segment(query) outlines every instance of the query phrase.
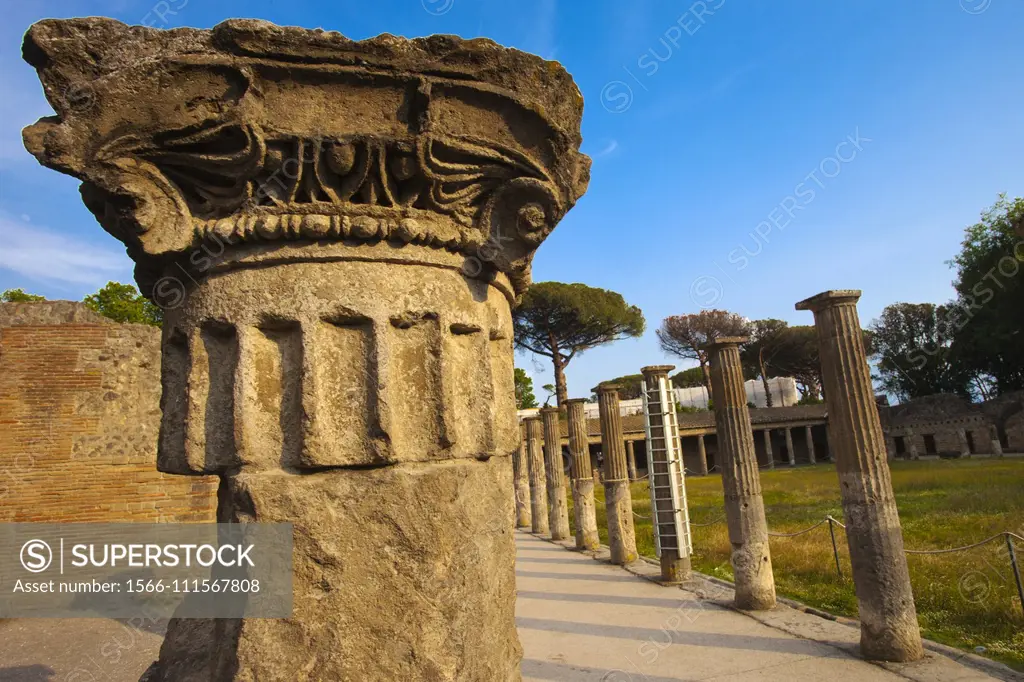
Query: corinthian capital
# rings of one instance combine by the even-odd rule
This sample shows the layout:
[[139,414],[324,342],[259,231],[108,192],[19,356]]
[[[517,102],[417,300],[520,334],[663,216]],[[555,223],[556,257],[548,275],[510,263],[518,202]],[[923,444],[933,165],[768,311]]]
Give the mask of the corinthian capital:
[[532,253],[587,187],[590,160],[579,152],[582,96],[562,66],[485,40],[439,36],[410,40],[385,34],[359,43],[333,32],[276,26],[255,20],[229,20],[209,30],[156,30],[99,18],[37,22],[25,36],[24,58],[37,69],[56,116],[44,118],[24,131],[25,144],[42,164],[82,179],[82,198],[107,231],[126,244],[144,293],[170,268],[186,267],[192,277],[228,263],[336,257],[347,249],[373,243],[373,257],[458,266],[470,276],[493,280],[512,296],[528,285]]

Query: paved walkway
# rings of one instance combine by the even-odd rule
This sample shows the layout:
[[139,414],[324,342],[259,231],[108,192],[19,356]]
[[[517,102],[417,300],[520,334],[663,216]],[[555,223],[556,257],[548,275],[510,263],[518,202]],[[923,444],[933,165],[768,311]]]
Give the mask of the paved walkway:
[[[655,568],[641,562],[626,570],[517,531],[517,622],[524,651],[523,676],[526,681],[677,682],[684,680],[752,680],[792,682],[816,680],[868,682],[902,680],[964,682],[993,679],[944,657],[929,653],[925,661],[911,665],[879,667],[856,658],[858,630],[783,606],[756,618],[730,610],[719,603],[732,598],[728,590],[709,584],[696,586],[703,598],[690,591],[659,586],[634,573],[657,573]],[[162,631],[141,632],[111,620],[23,620],[0,622],[0,682],[134,682],[158,654]]]
[[[522,532],[517,532],[517,620],[524,653],[522,668],[524,681],[648,682],[770,680],[789,682],[854,680],[861,682],[905,680],[992,680],[988,676],[930,651],[924,661],[914,664],[878,666],[856,658],[858,629],[783,606],[755,618],[720,605],[731,600],[731,591],[703,582],[699,591],[709,599],[699,599],[694,592],[657,585],[623,569]],[[631,567],[635,571],[657,576],[656,567],[644,564]]]

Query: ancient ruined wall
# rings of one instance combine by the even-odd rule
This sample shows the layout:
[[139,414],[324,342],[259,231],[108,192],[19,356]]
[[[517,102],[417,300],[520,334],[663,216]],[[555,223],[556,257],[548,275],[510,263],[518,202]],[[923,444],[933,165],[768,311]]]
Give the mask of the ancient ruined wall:
[[160,330],[148,326],[115,324],[74,302],[0,304],[0,522],[111,521],[210,521],[214,520],[216,478],[166,476],[156,471],[156,452],[160,415]]

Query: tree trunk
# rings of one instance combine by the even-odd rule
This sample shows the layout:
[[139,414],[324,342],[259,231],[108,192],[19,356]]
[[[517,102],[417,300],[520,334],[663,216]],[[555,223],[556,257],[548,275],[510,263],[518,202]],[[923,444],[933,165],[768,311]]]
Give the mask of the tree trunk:
[[568,399],[566,380],[564,369],[565,363],[557,349],[553,355],[553,360],[556,394],[556,405],[561,408]]
[[766,407],[770,408],[773,407],[773,399],[771,393],[765,366],[763,360],[762,351],[759,350],[758,360],[761,377],[766,396]]
[[702,353],[699,357],[700,366],[702,371],[704,383],[707,392],[709,404],[711,402],[713,397],[711,384],[710,373],[706,355]]

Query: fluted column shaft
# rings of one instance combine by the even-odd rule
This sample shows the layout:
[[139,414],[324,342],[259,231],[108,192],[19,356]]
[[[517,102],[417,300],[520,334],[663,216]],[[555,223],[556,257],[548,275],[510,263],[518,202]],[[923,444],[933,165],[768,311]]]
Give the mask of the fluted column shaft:
[[600,546],[596,517],[596,510],[594,498],[594,483],[584,407],[586,399],[571,399],[566,402],[569,443],[569,450],[572,458],[571,481],[574,504],[574,516],[576,548],[582,550],[597,550]]
[[785,440],[787,451],[788,462],[790,466],[795,466],[796,462],[794,446],[793,445],[792,432],[791,428],[786,427],[785,430]]
[[735,602],[738,608],[750,610],[771,609],[776,603],[775,590],[758,466],[739,353],[739,345],[745,339],[723,338],[708,347],[712,388],[715,397],[714,408],[718,447],[718,464],[721,470],[730,543],[732,547],[731,559],[736,587]]
[[861,651],[866,658],[895,661],[917,660],[923,652],[896,503],[892,489],[884,442],[856,307],[860,291],[825,292],[798,304],[796,308],[813,310],[818,336],[823,380],[829,417],[828,426],[838,474],[861,626]]
[[697,436],[698,440],[698,473],[703,476],[708,475],[709,471],[706,449],[705,438],[704,434],[700,434]]
[[631,496],[621,423],[618,386],[604,384],[595,389],[598,395],[604,459],[604,481],[608,531],[612,563],[621,565],[637,560],[638,556],[636,548]]
[[523,425],[519,426],[519,444],[513,455],[514,489],[515,497],[516,523],[517,527],[524,528],[531,527],[530,489],[529,482],[529,468],[527,460],[526,441],[523,431]]
[[774,458],[771,440],[771,429],[764,429],[762,433],[763,435],[763,440],[766,453],[767,465],[768,469],[774,469]]
[[816,456],[813,438],[812,426],[805,426],[805,436],[809,459],[810,464],[816,464]]
[[564,540],[569,538],[571,533],[569,522],[566,490],[564,473],[565,463],[562,456],[561,439],[558,408],[549,407],[541,409],[544,435],[544,455],[546,471],[546,489],[548,502],[549,528],[553,540]]
[[525,420],[527,457],[530,489],[532,533],[547,533],[549,529],[549,522],[545,465],[542,444],[542,426],[540,417],[530,417]]

